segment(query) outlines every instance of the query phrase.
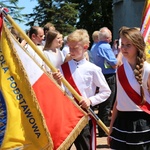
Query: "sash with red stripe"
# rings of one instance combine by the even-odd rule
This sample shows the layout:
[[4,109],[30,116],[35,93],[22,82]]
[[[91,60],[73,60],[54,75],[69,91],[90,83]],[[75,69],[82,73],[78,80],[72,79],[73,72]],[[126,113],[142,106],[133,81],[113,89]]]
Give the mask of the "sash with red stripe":
[[[76,91],[81,97],[81,94],[78,88],[75,83],[73,78],[72,77],[68,62],[67,62],[65,63],[61,66],[61,67],[65,78]],[[91,120],[92,120],[93,128],[91,132],[91,136],[92,138],[90,143],[91,147],[91,150],[96,150],[96,122],[92,116],[90,116]],[[76,101],[78,102],[77,99]]]
[[65,78],[76,91],[80,96],[81,94],[74,81],[71,74],[68,62],[67,62],[63,64],[62,65],[61,67]]
[[124,65],[123,65],[119,67],[117,72],[118,74],[118,78],[120,82],[120,83],[125,91],[126,91],[126,93],[133,102],[137,105],[144,111],[149,114],[150,114],[150,104],[147,102],[146,102],[143,104],[141,104],[141,96],[133,89],[128,80],[124,69]]

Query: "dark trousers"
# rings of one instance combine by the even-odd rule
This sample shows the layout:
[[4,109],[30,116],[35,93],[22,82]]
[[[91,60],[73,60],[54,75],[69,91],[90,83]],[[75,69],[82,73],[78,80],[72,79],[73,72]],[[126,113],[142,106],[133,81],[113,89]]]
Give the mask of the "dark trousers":
[[89,123],[88,126],[87,124],[78,136],[74,142],[75,146],[77,150],[90,150],[90,135],[91,137],[90,132],[90,128]]
[[[111,112],[111,110],[113,106],[116,96],[116,74],[106,74],[108,75],[104,75],[107,82],[111,90],[111,94],[109,98],[105,101],[103,103],[99,104],[98,111],[98,116],[106,126],[109,126],[109,122],[110,122],[108,118]],[[104,131],[98,126],[98,130],[99,134],[100,137],[105,135]]]
[[[91,150],[90,139],[91,141],[91,132],[90,134],[92,127],[92,122],[93,121],[89,120],[89,123],[85,126],[81,132],[77,137],[74,142],[74,144],[77,150]],[[72,146],[72,144],[69,149],[67,150],[70,150]]]

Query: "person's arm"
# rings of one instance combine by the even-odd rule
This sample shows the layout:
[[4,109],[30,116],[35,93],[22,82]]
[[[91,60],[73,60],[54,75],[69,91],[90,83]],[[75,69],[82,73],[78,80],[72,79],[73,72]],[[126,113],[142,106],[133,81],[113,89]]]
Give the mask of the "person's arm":
[[90,107],[91,103],[90,99],[83,97],[82,97],[79,103],[80,106],[83,106],[81,107],[86,109]]
[[113,125],[118,113],[118,111],[116,107],[117,106],[117,102],[116,100],[113,107],[113,111],[110,124],[109,133],[107,139],[107,143],[109,147],[110,145],[110,140],[111,142],[110,133],[111,135],[113,128],[112,130]]
[[70,61],[72,58],[70,54],[71,53],[68,53],[65,58],[64,63]]
[[116,69],[118,67],[117,64],[110,67],[114,68],[112,69]]
[[118,61],[114,54],[112,49],[110,48],[112,47],[107,46],[109,47],[104,48],[106,47],[99,47],[99,51],[98,49],[99,53],[99,55],[105,59],[108,64],[109,64],[111,68],[116,69],[117,67],[117,63],[118,65],[117,61]]
[[62,82],[61,81],[61,80],[63,77],[63,76],[59,69],[58,68],[57,72],[53,72],[52,75],[53,77],[57,82],[61,87]]
[[21,43],[20,43],[22,47],[23,47],[28,43],[24,40],[23,39]]
[[123,64],[122,60],[123,56],[121,52],[119,52],[117,57],[118,63],[117,62],[117,67],[121,66]]
[[94,94],[90,97],[89,98],[91,102],[91,105],[94,106],[99,104],[107,100],[111,93],[111,91],[105,78],[101,70],[101,68],[96,66],[97,67],[93,69],[95,70],[93,76],[93,81],[95,85],[95,86],[99,88],[98,93],[97,91],[96,95],[94,90]]

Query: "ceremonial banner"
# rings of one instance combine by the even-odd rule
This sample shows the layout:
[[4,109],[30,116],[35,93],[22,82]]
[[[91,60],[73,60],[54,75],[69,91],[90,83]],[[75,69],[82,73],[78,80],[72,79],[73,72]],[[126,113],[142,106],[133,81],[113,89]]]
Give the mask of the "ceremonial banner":
[[1,138],[1,149],[17,148],[23,146],[25,150],[58,149],[68,149],[78,135],[87,123],[88,119],[87,114],[76,105],[69,97],[65,95],[55,82],[51,78],[47,76],[41,68],[25,53],[19,44],[11,35],[9,31],[4,27],[1,39],[0,63],[1,65],[0,74],[1,84],[0,82],[1,92],[1,103],[0,110],[2,105],[4,110],[5,106],[7,111],[4,111],[5,120],[5,124],[0,130],[4,134]]
[[145,2],[145,6],[144,7],[142,21],[141,32],[143,36],[146,43],[146,58],[149,63],[150,63],[150,0],[146,0]]
[[30,86],[29,82],[21,64],[17,58],[17,56],[14,52],[13,46],[10,42],[10,40],[8,36],[3,28],[0,40],[0,46],[1,44],[0,53],[0,87],[1,91],[0,94],[0,150],[6,150],[13,149],[11,150],[21,149],[26,150],[51,149],[53,148],[53,144],[48,131],[41,112],[40,111],[35,95]]

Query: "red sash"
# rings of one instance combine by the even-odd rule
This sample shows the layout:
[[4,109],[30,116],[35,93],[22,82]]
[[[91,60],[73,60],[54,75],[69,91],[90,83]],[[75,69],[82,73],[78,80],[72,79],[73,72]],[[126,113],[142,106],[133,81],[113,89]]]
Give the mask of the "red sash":
[[[76,91],[81,97],[81,94],[78,88],[75,83],[73,78],[72,77],[69,66],[68,62],[64,63],[61,67],[65,78]],[[90,139],[91,150],[96,150],[96,122],[92,116],[90,116],[91,120],[92,120],[93,128],[91,132],[91,135],[92,139]]]
[[127,78],[124,68],[123,64],[122,66],[119,67],[117,72],[118,74],[118,78],[123,88],[126,92],[126,93],[133,102],[137,105],[144,111],[149,114],[150,114],[150,104],[147,102],[145,102],[142,106],[141,101],[141,97],[131,86]]
[[81,94],[74,81],[71,74],[68,62],[67,62],[65,63],[61,66],[61,67],[65,78],[76,91],[80,96]]

